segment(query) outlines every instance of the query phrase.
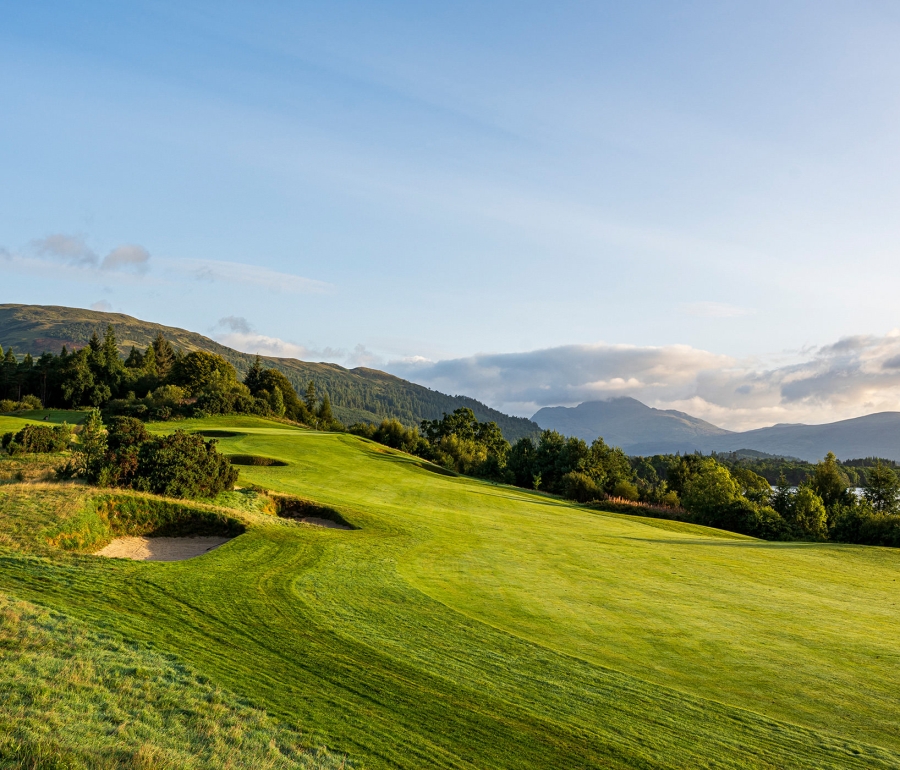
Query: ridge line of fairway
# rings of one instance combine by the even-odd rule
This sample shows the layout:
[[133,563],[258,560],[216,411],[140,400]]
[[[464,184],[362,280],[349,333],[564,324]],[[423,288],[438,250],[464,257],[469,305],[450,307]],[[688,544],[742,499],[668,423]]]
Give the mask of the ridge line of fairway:
[[623,678],[643,683],[649,687],[673,693],[687,700],[713,704],[723,709],[748,714],[762,721],[784,726],[812,735],[829,739],[837,744],[854,744],[878,751],[895,758],[900,768],[900,752],[878,744],[852,739],[823,730],[770,716],[745,707],[683,691],[678,688],[648,680],[606,665],[597,663],[569,652],[560,650],[551,645],[538,642],[527,636],[517,634],[450,605],[411,582],[405,573],[398,569],[398,573],[411,589],[418,592],[452,612],[460,615],[475,623],[486,626],[495,632],[500,633],[560,656]]

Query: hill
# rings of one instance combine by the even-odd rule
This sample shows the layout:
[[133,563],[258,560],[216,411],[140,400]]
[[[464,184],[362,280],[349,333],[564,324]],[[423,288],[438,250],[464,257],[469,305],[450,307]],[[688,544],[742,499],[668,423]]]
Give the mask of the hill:
[[818,461],[830,450],[843,459],[875,456],[900,461],[900,412],[884,412],[820,425],[784,424],[742,432],[732,432],[681,412],[651,408],[632,398],[616,398],[603,401],[586,402],[576,407],[557,407],[541,409],[531,418],[543,428],[549,428],[590,441],[599,436],[632,455],[648,455],[669,453],[754,451],[782,457],[798,458],[810,462]]
[[[900,766],[900,667],[900,617],[895,613],[898,550],[826,544],[764,542],[692,525],[589,511],[541,493],[437,474],[421,461],[351,435],[312,432],[252,417],[225,417],[183,422],[176,427],[219,432],[222,451],[279,458],[286,466],[242,466],[240,482],[302,497],[338,511],[356,530],[321,529],[260,513],[239,514],[247,531],[209,554],[177,563],[140,563],[90,556],[88,547],[64,552],[52,542],[81,543],[110,526],[90,501],[109,491],[50,483],[0,485],[0,593],[58,612],[122,649],[122,666],[109,681],[118,692],[152,693],[154,700],[132,720],[119,695],[103,696],[120,710],[84,709],[84,735],[98,735],[124,757],[167,737],[144,726],[174,711],[160,681],[171,668],[192,672],[191,710],[203,716],[202,697],[215,687],[225,693],[207,707],[258,710],[264,730],[284,722],[366,768],[688,768],[887,768]],[[60,708],[75,708],[91,680],[81,669],[81,647],[73,652],[78,686],[54,691],[45,721],[56,726]],[[33,669],[21,669],[16,689],[45,695],[48,685],[32,685]],[[268,767],[234,750],[228,767]],[[43,732],[53,740],[83,740],[78,730]],[[202,723],[194,740],[207,745],[220,739]],[[222,767],[199,753],[190,768]],[[175,761],[121,766],[183,766]],[[150,431],[172,431],[172,423],[157,423]]]
[[627,449],[634,444],[655,443],[689,444],[705,437],[728,435],[729,431],[679,411],[654,409],[629,396],[604,400],[585,402],[575,407],[544,407],[532,416],[532,420],[545,429],[556,430],[566,435],[576,436],[589,442],[601,435],[607,443]]
[[[503,414],[472,398],[447,395],[377,370],[361,367],[350,370],[335,364],[305,362],[294,359],[262,356],[266,364],[281,371],[301,394],[311,379],[319,391],[329,394],[336,417],[346,424],[357,422],[379,422],[386,417],[394,417],[410,427],[425,419],[436,419],[461,407],[471,408],[479,420],[496,422],[509,442],[539,432],[538,426],[530,420]],[[137,319],[127,315],[56,306],[0,304],[0,346],[13,348],[16,353],[37,356],[46,351],[58,353],[65,344],[70,351],[85,346],[95,332],[102,336],[108,323],[113,325],[122,355],[126,355],[132,346],[144,350],[159,332],[183,352],[202,350],[222,355],[243,375],[251,366],[255,356],[237,351],[197,333]]]

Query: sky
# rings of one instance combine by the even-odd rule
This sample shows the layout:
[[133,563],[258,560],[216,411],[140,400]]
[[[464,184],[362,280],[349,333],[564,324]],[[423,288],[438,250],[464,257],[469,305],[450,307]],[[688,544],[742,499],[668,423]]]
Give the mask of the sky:
[[0,302],[67,305],[116,312],[201,332],[242,350],[380,368],[446,392],[469,394],[507,412],[528,416],[543,406],[628,394],[657,407],[678,408],[734,430],[781,422],[824,422],[900,407],[900,87],[900,8],[890,2],[742,2],[168,3],[16,3],[0,0]]

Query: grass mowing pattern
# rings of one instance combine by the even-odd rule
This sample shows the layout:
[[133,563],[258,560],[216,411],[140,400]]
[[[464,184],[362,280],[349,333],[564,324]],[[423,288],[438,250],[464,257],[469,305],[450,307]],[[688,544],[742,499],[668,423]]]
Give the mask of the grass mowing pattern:
[[[232,429],[246,435],[221,440],[227,451],[284,457],[290,468],[244,467],[240,484],[249,482],[333,507],[360,530],[353,532],[308,528],[258,515],[245,535],[198,559],[176,563],[126,563],[65,554],[47,558],[6,549],[0,557],[0,586],[176,655],[212,680],[274,714],[325,734],[328,744],[375,767],[887,768],[900,766],[897,582],[900,553],[886,549],[828,545],[765,543],[680,523],[589,512],[536,493],[429,473],[414,459],[347,435],[312,433],[248,417],[189,422],[189,429]],[[20,505],[18,516],[39,515]]]
[[115,768],[190,770],[232,768],[334,770],[346,766],[338,757],[302,748],[309,737],[277,722],[163,655],[91,632],[70,618],[0,594],[0,687],[4,696],[0,713],[0,768],[64,768],[68,770],[111,770]]

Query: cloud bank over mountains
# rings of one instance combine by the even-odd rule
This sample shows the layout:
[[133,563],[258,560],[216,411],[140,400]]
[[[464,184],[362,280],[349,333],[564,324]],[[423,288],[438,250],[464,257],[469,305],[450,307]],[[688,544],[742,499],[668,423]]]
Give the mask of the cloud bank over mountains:
[[874,412],[900,410],[900,328],[883,336],[865,335],[846,337],[834,343],[795,354],[790,362],[768,366],[757,360],[741,360],[683,345],[652,347],[607,344],[569,345],[522,353],[480,355],[443,361],[400,361],[389,363],[386,368],[393,373],[450,394],[465,393],[512,414],[529,416],[543,406],[567,405],[619,396],[631,396],[653,407],[684,411],[731,430],[743,430],[784,422],[824,423]]

